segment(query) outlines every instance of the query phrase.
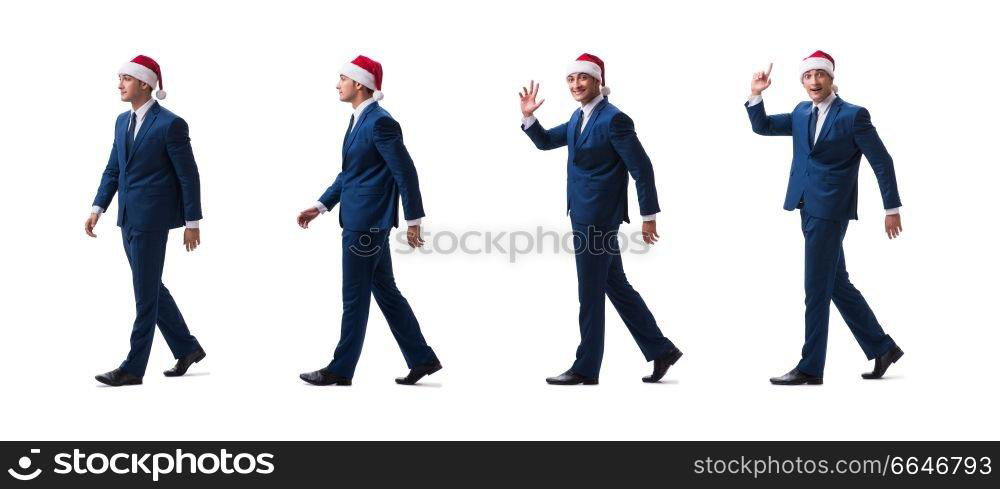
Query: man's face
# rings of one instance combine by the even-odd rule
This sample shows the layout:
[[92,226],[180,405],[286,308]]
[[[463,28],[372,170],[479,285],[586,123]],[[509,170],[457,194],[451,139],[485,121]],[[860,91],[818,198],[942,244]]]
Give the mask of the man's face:
[[339,94],[339,100],[343,102],[349,102],[353,100],[358,92],[362,89],[360,84],[349,78],[343,75],[340,75],[337,85],[337,89]]
[[819,69],[814,69],[806,72],[802,75],[801,81],[809,96],[814,103],[819,103],[826,99],[833,91],[833,79],[825,70]]
[[129,75],[119,75],[119,84],[118,88],[121,96],[121,100],[125,102],[130,102],[137,99],[143,95],[149,95],[152,89],[143,82]]
[[572,96],[577,102],[584,103],[588,102],[598,95],[600,88],[600,83],[596,78],[584,73],[575,73],[567,76],[566,82]]

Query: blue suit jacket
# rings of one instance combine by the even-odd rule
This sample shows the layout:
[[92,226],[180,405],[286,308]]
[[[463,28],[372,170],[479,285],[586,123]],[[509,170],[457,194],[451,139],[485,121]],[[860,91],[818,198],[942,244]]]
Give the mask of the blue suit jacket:
[[867,158],[876,176],[885,209],[901,207],[892,159],[873,126],[867,109],[848,103],[837,97],[830,107],[816,143],[810,148],[808,130],[812,102],[802,102],[790,113],[767,116],[762,102],[747,109],[753,131],[762,135],[781,135],[793,137],[793,159],[784,206],[785,210],[793,210],[803,204],[807,214],[826,219],[841,220],[857,219],[858,173],[862,154]]
[[319,200],[329,210],[340,202],[340,223],[343,228],[356,231],[382,230],[398,226],[398,208],[401,197],[405,220],[415,220],[425,216],[415,166],[404,145],[400,125],[382,108],[375,102],[365,108],[344,140],[341,172]]
[[659,212],[653,169],[650,160],[638,139],[631,119],[606,99],[596,106],[581,134],[576,135],[576,127],[582,115],[581,108],[575,111],[568,122],[547,131],[537,121],[524,131],[539,149],[548,150],[568,146],[567,183],[567,209],[574,223],[609,226],[629,222],[627,190],[629,173],[635,181],[641,215],[650,215]]
[[133,143],[131,155],[126,154],[126,139],[132,111],[121,113],[116,120],[114,143],[107,166],[103,174],[93,205],[108,209],[114,196],[118,192],[118,227],[127,218],[128,224],[138,229],[159,230],[181,227],[185,221],[194,221],[202,219],[200,199],[200,178],[191,147],[187,122],[155,102],[146,115]]

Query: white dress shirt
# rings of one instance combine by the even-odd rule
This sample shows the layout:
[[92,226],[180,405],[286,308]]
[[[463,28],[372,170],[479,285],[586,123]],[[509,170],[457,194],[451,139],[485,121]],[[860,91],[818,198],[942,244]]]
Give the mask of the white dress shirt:
[[[817,117],[815,134],[813,144],[817,142],[827,115],[832,104],[837,97],[837,93],[831,93],[829,96],[818,104],[813,103],[813,107],[819,109]],[[752,95],[748,101],[748,106],[751,107],[763,102],[762,95]],[[886,210],[886,215],[893,215],[899,213],[899,207]]]
[[[359,120],[362,113],[367,107],[375,102],[374,98],[368,98],[356,107],[353,113],[353,122],[350,130],[352,133]],[[314,207],[322,214],[328,212],[328,209],[320,202],[315,202]],[[414,220],[406,220],[407,226],[416,226],[421,224],[422,220],[423,219],[419,218]]]
[[[600,102],[604,100],[604,95],[600,93],[590,101],[581,107],[582,113],[581,133],[585,128],[594,109]],[[522,119],[522,128],[527,129],[533,125],[538,120],[532,115],[531,115]],[[656,213],[653,214],[641,216],[643,221],[655,221],[656,217]]]
[[[135,115],[136,121],[134,132],[136,138],[137,137],[146,115],[155,102],[157,100],[151,98],[139,108],[132,111]],[[185,227],[195,229],[199,228],[199,221],[185,221]],[[95,205],[91,207],[93,213],[102,214],[106,211],[102,207]],[[129,131],[127,127],[126,135],[127,137]],[[129,124],[131,124],[131,115],[130,120]]]

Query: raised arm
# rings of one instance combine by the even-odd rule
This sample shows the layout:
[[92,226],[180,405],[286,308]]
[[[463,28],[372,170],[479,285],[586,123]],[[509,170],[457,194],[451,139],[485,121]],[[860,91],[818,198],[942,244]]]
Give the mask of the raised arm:
[[529,87],[522,87],[522,91],[519,93],[522,116],[522,128],[538,149],[547,150],[559,148],[567,145],[566,123],[549,130],[544,129],[532,114],[544,103],[544,99],[536,101],[540,85],[531,80]]
[[756,134],[771,136],[792,136],[791,115],[786,113],[771,116],[767,115],[763,105],[762,94],[771,84],[770,72],[773,66],[772,62],[766,71],[755,72],[751,82],[751,96],[745,104],[751,124],[752,129]]

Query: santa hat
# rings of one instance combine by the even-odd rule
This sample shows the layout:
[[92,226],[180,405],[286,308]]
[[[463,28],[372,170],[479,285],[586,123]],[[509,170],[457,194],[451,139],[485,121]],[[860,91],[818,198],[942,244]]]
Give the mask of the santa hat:
[[166,97],[166,93],[163,89],[162,77],[159,64],[151,58],[140,54],[130,61],[124,64],[119,71],[119,75],[128,75],[141,81],[154,88],[159,84],[159,89],[155,93],[155,97],[162,100]]
[[822,51],[817,51],[802,60],[799,67],[800,73],[800,78],[808,71],[816,69],[824,70],[832,79],[834,76],[834,71],[835,63],[833,57]]
[[381,89],[383,74],[382,65],[378,62],[360,54],[352,61],[343,65],[339,73],[374,91],[373,98],[376,102],[384,98]]
[[585,73],[599,80],[602,86],[601,93],[605,96],[610,95],[610,90],[605,83],[605,71],[604,62],[598,57],[592,54],[584,53],[577,58],[567,69],[567,75],[578,73]]

